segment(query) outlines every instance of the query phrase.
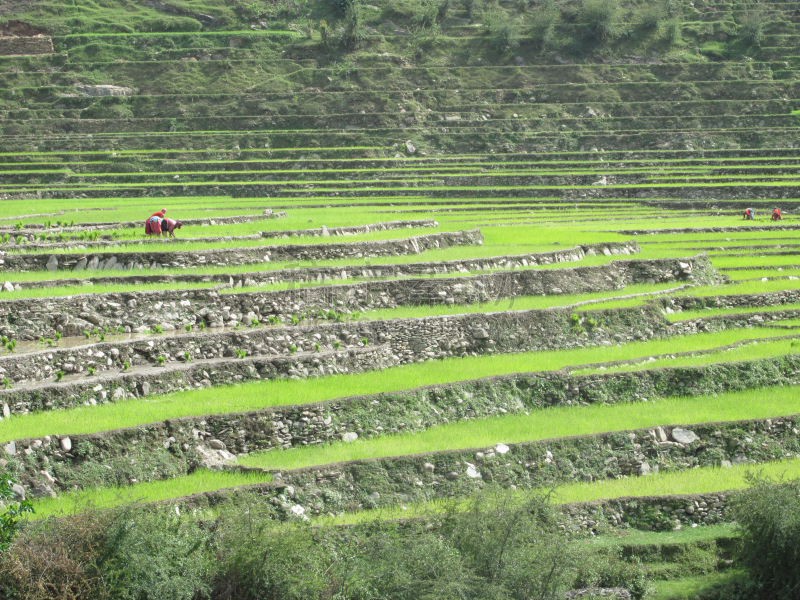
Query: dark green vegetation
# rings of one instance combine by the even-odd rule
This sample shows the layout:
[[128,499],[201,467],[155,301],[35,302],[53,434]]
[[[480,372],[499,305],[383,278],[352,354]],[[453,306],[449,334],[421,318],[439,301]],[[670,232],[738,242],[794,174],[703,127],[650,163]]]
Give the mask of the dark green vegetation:
[[[798,343],[800,312],[800,143],[800,8],[796,3],[689,0],[166,0],[0,0],[0,389],[0,476],[0,497],[0,599],[455,598],[562,598],[567,589],[676,600],[797,597]],[[176,231],[181,241],[142,244],[144,218],[164,206],[172,219],[203,219]],[[413,288],[415,302],[375,294],[339,297],[333,284],[379,283],[387,278]],[[413,248],[412,236],[477,229],[483,244]],[[436,228],[359,230],[355,235],[326,237],[327,229],[435,218]],[[541,289],[520,293],[512,270],[540,270]],[[630,259],[665,259],[623,279],[612,265]],[[220,310],[198,310],[198,297],[218,285]],[[310,246],[283,261],[265,247]],[[502,274],[482,292],[466,275]],[[382,255],[364,249],[383,240],[406,246]],[[126,262],[124,252],[160,251],[159,259]],[[605,278],[571,267],[609,268]],[[187,269],[182,251],[204,258]],[[47,321],[48,334],[22,334]],[[740,220],[747,207],[756,209],[756,221]],[[26,256],[36,268],[11,270]],[[777,205],[785,220],[768,222]]]

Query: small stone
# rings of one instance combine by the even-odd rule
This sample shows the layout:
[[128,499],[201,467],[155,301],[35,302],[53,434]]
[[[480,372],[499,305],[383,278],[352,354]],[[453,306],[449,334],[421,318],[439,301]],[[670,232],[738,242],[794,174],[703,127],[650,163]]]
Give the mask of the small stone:
[[10,441],[4,448],[4,450],[7,454],[11,455],[15,455],[17,450],[16,449],[16,445],[14,441]]
[[724,459],[720,462],[722,468],[730,468],[733,466],[730,460]]
[[5,402],[2,407],[2,413],[3,417],[7,419],[10,418],[11,414],[10,410],[7,404]]
[[684,444],[689,444],[700,439],[695,433],[690,430],[683,429],[679,428],[675,428],[672,432],[672,436],[673,440],[679,443]]
[[322,225],[321,230],[321,236],[324,237],[330,237],[330,234],[327,227],[324,225]]
[[141,392],[142,396],[148,396],[150,392],[150,386],[148,382],[143,382],[140,387],[141,387]]
[[62,451],[67,452],[71,451],[72,447],[72,443],[70,438],[68,437],[61,438],[60,445]]
[[502,443],[498,443],[495,447],[495,452],[502,455],[506,454],[510,449],[508,446]]
[[26,496],[24,488],[20,485],[15,483],[11,486],[12,491],[20,500],[24,500]]
[[3,290],[7,292],[12,292],[14,291],[14,287],[12,283],[8,281],[5,281],[3,285]]
[[57,271],[58,267],[58,260],[56,256],[52,255],[51,255],[46,264],[46,269],[51,272]]
[[479,328],[474,330],[472,335],[476,339],[488,339],[489,335],[487,331],[483,328]]
[[427,473],[432,473],[435,471],[435,467],[433,464],[426,462],[423,466],[423,471]]
[[406,148],[409,154],[413,154],[417,151],[415,147],[410,140],[406,142]]
[[452,481],[458,479],[459,475],[457,472],[453,471],[449,472],[445,475],[445,478]]
[[120,387],[119,387],[114,390],[112,398],[113,397],[114,400],[120,400],[124,399],[126,394],[124,388]]
[[293,497],[295,493],[295,488],[292,486],[287,486],[284,491],[285,491],[286,495],[290,497]]
[[658,442],[664,442],[668,441],[668,438],[663,428],[658,426],[655,430],[655,437]]
[[225,450],[226,448],[225,444],[221,441],[217,439],[213,439],[208,442],[208,444],[212,449],[219,450]]
[[376,491],[377,492],[373,492],[369,495],[370,499],[374,502],[377,502],[380,498],[380,494]]
[[342,435],[342,441],[346,443],[350,443],[356,441],[359,435],[355,432],[348,432]]

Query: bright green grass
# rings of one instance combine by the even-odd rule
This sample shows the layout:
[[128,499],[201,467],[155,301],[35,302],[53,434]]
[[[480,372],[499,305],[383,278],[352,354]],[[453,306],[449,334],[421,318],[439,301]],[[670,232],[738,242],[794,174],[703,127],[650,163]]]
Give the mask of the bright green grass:
[[203,469],[199,469],[190,475],[172,479],[138,483],[134,486],[104,488],[64,494],[56,498],[48,498],[36,501],[34,519],[70,514],[88,507],[107,508],[130,502],[156,502],[226,488],[270,482],[272,478],[269,474],[254,472],[247,473],[235,472],[214,472]]
[[[735,348],[700,355],[682,356],[670,356],[659,358],[651,357],[640,362],[633,364],[587,369],[578,369],[570,372],[575,375],[637,371],[648,369],[687,367],[694,367],[707,364],[733,362],[745,360],[750,361],[782,355],[793,354],[800,352],[800,344],[795,340],[787,340],[763,341],[752,341]],[[780,321],[781,326],[788,323]],[[800,320],[796,320],[799,324]]]
[[800,303],[794,303],[781,305],[758,307],[750,307],[746,306],[726,309],[720,308],[714,308],[691,310],[680,312],[676,312],[671,315],[667,315],[668,319],[672,321],[679,321],[714,316],[729,314],[765,313],[778,311],[791,310],[800,310]]
[[0,421],[0,440],[42,437],[46,435],[91,433],[135,426],[178,417],[256,410],[272,406],[304,404],[343,397],[405,390],[427,385],[434,385],[505,374],[556,370],[567,367],[641,358],[669,353],[713,349],[743,340],[765,338],[786,335],[786,330],[765,328],[756,330],[737,329],[614,346],[463,358],[406,365],[381,371],[302,380],[276,380],[245,383],[241,385],[183,392],[137,399],[91,407],[81,407],[60,411],[35,412]]
[[711,397],[668,398],[664,400],[616,405],[591,405],[584,407],[554,407],[526,414],[514,414],[471,421],[454,422],[415,433],[386,436],[346,444],[341,442],[323,446],[307,446],[289,450],[254,453],[240,459],[239,464],[273,470],[291,469],[338,462],[491,446],[499,442],[514,443],[650,427],[667,424],[683,424],[765,418],[800,413],[800,393],[796,387],[779,387],[724,394]]
[[144,286],[132,280],[130,284],[107,284],[93,285],[88,281],[82,286],[66,286],[47,288],[29,288],[11,292],[2,292],[0,299],[7,300],[27,298],[41,298],[87,294],[116,293],[147,290],[151,291],[164,290],[173,290],[209,288],[219,284],[218,282],[206,283],[151,283]]
[[[736,281],[741,280],[759,279],[765,277],[785,277],[789,276],[800,277],[800,268],[786,268],[776,267],[771,269],[736,270],[734,271],[719,270],[732,280]],[[800,282],[797,286],[800,287]]]
[[[800,459],[792,459],[754,465],[740,465],[729,468],[713,467],[704,467],[683,471],[668,472],[662,471],[655,475],[598,481],[587,483],[582,482],[556,486],[549,501],[560,504],[617,498],[710,493],[750,488],[746,475],[751,473],[774,477],[800,478]],[[341,525],[402,518],[411,518],[439,513],[445,511],[445,501],[436,500],[426,503],[412,504],[405,507],[390,506],[377,509],[342,514],[334,518],[322,517],[316,519],[327,524]],[[701,527],[684,530],[694,532],[693,539],[708,539],[703,530],[711,530],[711,536],[729,535],[733,534],[733,525],[716,526]],[[606,539],[602,536],[590,541],[592,545],[612,545],[620,542],[628,544],[628,537]],[[675,532],[663,532],[660,536],[660,543],[670,542]],[[526,490],[517,492],[520,501],[531,493]],[[692,540],[687,536],[674,536],[680,542]],[[633,532],[634,540],[645,536],[642,532]],[[456,505],[466,508],[467,502]]]
[[[608,406],[558,407],[536,412],[531,415],[509,415],[473,421],[452,423],[415,434],[403,434],[345,444],[341,443],[254,454],[241,458],[239,465],[285,470],[349,460],[359,460],[428,452],[490,446],[498,442],[511,443],[636,428],[651,427],[666,423],[681,424],[719,420],[736,420],[762,418],[797,413],[800,409],[800,399],[796,388],[772,388],[710,397],[673,399],[655,402]],[[627,496],[704,493],[745,487],[744,474],[756,467],[741,467],[732,469],[710,468],[599,482],[570,484],[558,488],[554,500],[561,503]],[[41,501],[37,507],[38,518],[66,510],[75,503],[74,498],[91,505],[110,506],[132,500],[155,501],[172,499],[194,493],[268,481],[266,472],[261,480],[256,476],[234,472],[211,473],[199,471],[193,474],[164,481],[138,484],[130,488],[100,488]],[[800,476],[800,459],[765,464],[757,468],[770,475]],[[361,520],[366,513],[344,516]]]

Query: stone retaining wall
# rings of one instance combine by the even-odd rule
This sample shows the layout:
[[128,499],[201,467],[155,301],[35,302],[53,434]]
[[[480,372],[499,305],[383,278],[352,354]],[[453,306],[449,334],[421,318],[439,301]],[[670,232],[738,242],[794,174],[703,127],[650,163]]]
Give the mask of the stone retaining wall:
[[4,254],[0,262],[0,271],[11,272],[73,270],[114,270],[127,271],[145,268],[189,268],[257,264],[276,260],[283,261],[346,259],[419,254],[427,250],[466,245],[482,245],[483,237],[479,229],[469,231],[443,232],[401,239],[338,243],[301,245],[279,245],[182,251],[100,253],[95,255],[78,253],[50,254]]
[[[416,220],[382,222],[359,226],[329,228],[325,227],[313,229],[276,231],[263,231],[248,235],[233,236],[154,238],[118,240],[109,235],[99,235],[99,241],[89,241],[75,240],[63,242],[35,242],[36,234],[30,234],[27,242],[21,246],[26,251],[45,251],[59,249],[82,249],[126,245],[134,243],[139,245],[197,243],[209,243],[250,241],[264,239],[299,237],[331,237],[364,234],[376,231],[393,230],[405,228],[438,227],[438,222],[432,219]],[[16,245],[15,237],[11,236],[6,247]],[[189,233],[181,229],[179,233]]]
[[730,501],[737,491],[720,491],[715,493],[635,497],[625,497],[564,504],[559,507],[561,515],[559,527],[566,531],[576,533],[600,533],[609,528],[627,527],[643,530],[679,530],[686,526],[690,527],[731,522]]
[[[273,482],[203,493],[174,500],[186,508],[219,506],[253,494],[274,507],[275,517],[288,518],[294,506],[301,506],[307,515],[332,514],[346,510],[404,505],[441,498],[469,496],[489,482],[519,489],[531,489],[579,481],[603,480],[666,471],[682,471],[696,467],[773,461],[800,455],[800,414],[769,419],[659,427],[511,444],[499,443],[486,447],[320,465],[287,471],[271,470]],[[725,511],[713,503],[702,511],[687,511],[688,504],[674,510],[670,503],[639,516],[634,513],[628,517],[631,524],[643,523],[650,529],[673,529],[676,521],[709,524],[725,520]],[[120,470],[118,481],[130,476],[133,469],[128,458],[124,461],[106,461],[114,471]],[[309,422],[319,417],[315,414],[309,414]],[[97,471],[87,469],[81,477]],[[625,521],[624,513],[616,520]]]
[[30,37],[0,36],[0,55],[30,55],[53,54],[54,50],[52,40],[49,36],[40,35]]
[[[637,254],[641,250],[635,241],[584,245],[548,252],[443,261],[437,261],[397,264],[383,264],[371,265],[367,259],[364,265],[353,265],[341,267],[322,267],[312,266],[231,274],[202,274],[128,275],[93,277],[90,282],[98,285],[134,283],[145,285],[157,283],[201,283],[218,282],[237,287],[275,284],[289,281],[304,282],[321,282],[331,280],[354,278],[371,279],[385,277],[397,277],[511,269],[579,261],[588,256],[603,255],[612,256]],[[76,278],[32,281],[21,283],[26,288],[41,287],[81,286],[88,280]]]
[[[596,375],[572,376],[564,372],[523,373],[373,395],[345,398],[297,406],[282,406],[250,412],[187,417],[104,433],[70,436],[72,446],[96,447],[87,454],[114,461],[127,456],[134,438],[140,455],[152,462],[164,447],[170,449],[170,455],[161,455],[160,463],[172,465],[170,472],[203,463],[203,453],[211,439],[221,443],[227,452],[238,454],[256,451],[338,441],[346,434],[368,439],[398,432],[415,432],[454,421],[561,406],[595,403],[609,404],[640,401],[678,395],[707,395],[774,385],[795,385],[800,383],[800,357],[792,355],[752,361]],[[0,393],[0,402],[12,403],[14,412],[107,402],[172,390],[280,376],[305,371],[307,376],[370,368],[368,361],[392,362],[388,354],[381,349],[372,351],[362,350],[353,357],[344,352],[277,360],[250,359],[185,366],[176,372],[131,374],[114,381],[104,380],[72,384],[66,389],[11,390]],[[44,457],[60,462],[63,490],[76,484],[77,472],[85,473],[93,459],[80,455],[60,455],[57,446],[46,446],[41,439]],[[24,439],[13,442],[16,453],[38,445],[35,439]],[[34,483],[39,475],[30,462],[23,462],[25,480]]]
[[80,336],[96,327],[123,328],[127,332],[149,332],[156,325],[165,330],[174,330],[203,323],[211,327],[232,327],[277,317],[288,323],[293,315],[297,318],[311,317],[332,310],[343,313],[411,305],[435,305],[483,303],[522,296],[588,293],[622,289],[633,284],[676,282],[710,285],[719,282],[719,277],[705,254],[688,258],[614,261],[606,265],[557,269],[506,271],[470,276],[422,279],[400,279],[339,285],[305,287],[295,289],[221,294],[215,290],[173,290],[93,294],[0,301],[0,334],[10,338],[29,340],[54,337],[57,332],[66,337]]
[[682,310],[697,310],[706,308],[717,309],[727,309],[743,307],[760,307],[777,306],[785,304],[791,304],[800,302],[800,289],[796,289],[756,294],[748,294],[709,296],[687,296],[661,299],[660,302],[666,307],[678,307]]
[[648,305],[621,309],[601,310],[584,313],[561,307],[541,310],[516,311],[310,325],[289,327],[264,327],[214,333],[190,333],[178,335],[154,335],[150,338],[98,343],[90,346],[50,349],[24,354],[7,354],[0,357],[0,379],[7,378],[14,384],[51,380],[57,371],[72,374],[87,373],[90,366],[98,374],[108,370],[119,370],[126,361],[133,368],[159,365],[158,357],[163,356],[166,364],[180,361],[186,353],[197,360],[232,356],[234,349],[245,350],[248,356],[290,356],[296,353],[320,351],[361,347],[365,340],[368,345],[388,345],[396,363],[403,364],[434,358],[606,345],[637,339],[641,340],[669,335],[670,325],[664,318],[660,307]]

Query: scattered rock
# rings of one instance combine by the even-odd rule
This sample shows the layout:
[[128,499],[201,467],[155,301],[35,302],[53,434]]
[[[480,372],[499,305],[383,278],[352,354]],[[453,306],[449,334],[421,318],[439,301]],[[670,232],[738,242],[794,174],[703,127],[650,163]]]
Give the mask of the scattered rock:
[[346,443],[350,443],[356,441],[359,435],[355,432],[347,432],[342,435],[342,441]]
[[9,281],[5,281],[3,285],[3,290],[7,292],[13,292],[14,288],[13,284]]
[[675,428],[672,432],[672,437],[674,441],[683,444],[689,444],[700,439],[695,433],[690,430],[683,429],[679,428]]
[[510,449],[508,446],[502,443],[498,443],[495,447],[495,452],[502,455],[507,453]]
[[413,154],[417,151],[415,147],[410,140],[406,142],[406,148],[408,152],[408,153]]
[[226,445],[221,441],[217,439],[213,439],[208,442],[209,447],[216,450],[224,450],[226,449]]
[[7,454],[11,455],[15,455],[16,453],[16,445],[14,441],[10,441],[4,448],[4,450]]
[[446,479],[451,480],[455,480],[459,478],[459,474],[458,473],[454,471],[449,471],[445,476]]
[[72,447],[72,443],[70,438],[68,437],[61,438],[60,445],[62,451],[67,452],[71,451]]
[[426,473],[432,473],[435,471],[435,467],[433,464],[426,462],[423,466],[423,471]]

